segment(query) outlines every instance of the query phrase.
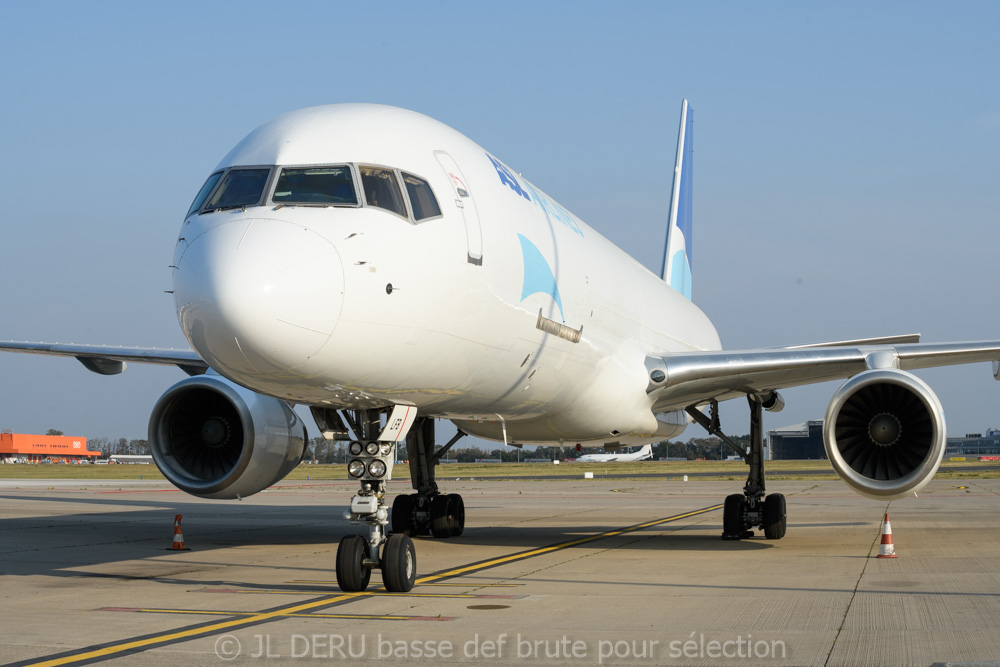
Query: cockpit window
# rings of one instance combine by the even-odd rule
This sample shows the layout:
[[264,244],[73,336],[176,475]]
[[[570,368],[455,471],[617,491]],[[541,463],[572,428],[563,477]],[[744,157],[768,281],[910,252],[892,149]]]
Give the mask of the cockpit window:
[[223,172],[219,171],[211,175],[206,181],[198,193],[195,199],[185,217],[189,216],[194,212],[199,210],[221,177]]
[[390,169],[366,166],[359,166],[366,201],[368,205],[385,209],[393,212],[405,218],[407,215],[401,192],[394,172]]
[[286,168],[281,170],[272,199],[275,203],[282,204],[345,205],[357,205],[358,203],[350,168],[346,166],[326,166],[322,167],[298,168]]
[[231,169],[226,175],[221,184],[208,201],[205,208],[209,210],[232,208],[257,205],[261,198],[270,170],[269,168],[256,168],[252,169]]
[[415,221],[419,221],[428,218],[440,216],[441,212],[435,197],[427,181],[406,172],[401,172],[409,198]]

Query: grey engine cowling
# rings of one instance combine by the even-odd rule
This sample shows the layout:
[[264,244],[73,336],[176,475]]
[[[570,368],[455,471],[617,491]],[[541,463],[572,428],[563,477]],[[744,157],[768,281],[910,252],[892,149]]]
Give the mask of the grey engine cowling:
[[943,458],[946,441],[945,423],[942,406],[934,393],[922,380],[904,371],[885,369],[866,371],[851,378],[834,394],[827,411],[824,426],[824,442],[827,455],[840,477],[857,492],[867,497],[885,500],[899,499],[922,488],[935,474]]
[[153,410],[149,424],[149,441],[154,461],[166,478],[180,489],[200,498],[231,499],[249,496],[270,486],[284,477],[299,464],[306,450],[306,428],[289,404],[276,398],[260,395],[218,376],[204,375],[186,379],[171,387],[159,400]]

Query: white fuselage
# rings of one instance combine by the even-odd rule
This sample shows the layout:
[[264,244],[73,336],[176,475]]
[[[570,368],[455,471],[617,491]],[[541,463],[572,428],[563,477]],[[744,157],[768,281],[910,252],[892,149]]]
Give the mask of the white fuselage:
[[[457,131],[417,113],[374,105],[330,105],[283,114],[254,131],[220,163],[219,169],[240,165],[274,167],[261,205],[191,214],[183,224],[175,254],[174,285],[179,321],[192,347],[220,374],[257,392],[300,403],[338,408],[361,408],[403,404],[416,406],[422,415],[447,418],[479,436],[511,442],[646,442],[678,434],[687,422],[679,413],[652,414],[644,358],[679,351],[720,349],[717,333],[702,311],[637,262]],[[395,168],[428,181],[442,214],[419,222],[367,204],[358,182],[359,206],[278,206],[272,200],[276,168],[318,165],[372,165]]]

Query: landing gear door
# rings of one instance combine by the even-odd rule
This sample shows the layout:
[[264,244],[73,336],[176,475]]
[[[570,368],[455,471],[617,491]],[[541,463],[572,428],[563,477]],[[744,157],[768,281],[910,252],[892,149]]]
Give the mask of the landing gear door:
[[450,155],[442,151],[435,151],[435,156],[448,176],[452,186],[452,192],[456,207],[460,209],[464,219],[467,236],[467,262],[478,266],[482,266],[483,249],[482,234],[478,212],[467,184],[457,164]]
[[377,439],[381,442],[394,442],[405,441],[407,435],[417,416],[417,411],[416,407],[397,404],[390,415],[384,428]]

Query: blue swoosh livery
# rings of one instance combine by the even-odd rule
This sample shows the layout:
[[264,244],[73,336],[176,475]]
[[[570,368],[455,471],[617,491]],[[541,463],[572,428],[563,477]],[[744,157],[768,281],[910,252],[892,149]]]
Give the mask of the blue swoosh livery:
[[552,297],[559,309],[561,319],[565,321],[563,306],[555,277],[548,263],[538,248],[524,236],[518,233],[522,251],[524,271],[521,298],[522,303],[529,295],[540,293],[548,294]]

